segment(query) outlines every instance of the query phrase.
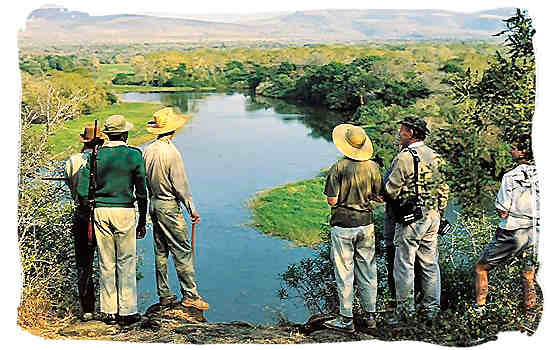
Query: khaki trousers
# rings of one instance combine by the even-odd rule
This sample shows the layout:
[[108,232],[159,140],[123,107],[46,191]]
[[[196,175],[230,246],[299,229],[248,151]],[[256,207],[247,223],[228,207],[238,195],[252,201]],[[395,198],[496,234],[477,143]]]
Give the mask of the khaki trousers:
[[136,208],[100,207],[95,209],[95,234],[97,242],[99,261],[100,310],[108,314],[118,314],[123,317],[137,313],[136,250]]
[[195,273],[193,263],[193,254],[191,245],[189,239],[189,234],[185,220],[176,201],[168,201],[153,199],[151,201],[150,212],[153,225],[154,244],[156,275],[157,289],[158,297],[167,297],[171,295],[168,279],[167,267],[169,255],[172,255],[179,282],[181,293],[184,298],[195,299],[199,297],[195,280]]
[[335,279],[339,298],[339,311],[342,316],[352,317],[352,313],[354,296],[354,279],[357,283],[360,302],[365,312],[376,312],[377,284],[377,268],[375,258],[375,247],[374,224],[370,225],[350,228],[343,228],[335,226],[331,227],[331,256],[334,266]]

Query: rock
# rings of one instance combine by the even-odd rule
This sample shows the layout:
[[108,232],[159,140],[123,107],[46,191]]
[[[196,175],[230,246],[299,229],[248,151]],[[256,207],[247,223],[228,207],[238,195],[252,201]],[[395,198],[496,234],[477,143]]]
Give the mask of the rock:
[[86,322],[81,322],[79,321],[71,325],[60,330],[59,334],[63,336],[74,337],[88,337],[92,338],[106,336],[111,336],[116,334],[120,332],[120,327],[117,325],[108,325],[100,321],[94,320]]
[[202,310],[186,307],[179,303],[175,303],[167,306],[162,306],[158,303],[148,308],[145,314],[149,319],[167,319],[180,321],[190,323],[202,323],[207,321]]

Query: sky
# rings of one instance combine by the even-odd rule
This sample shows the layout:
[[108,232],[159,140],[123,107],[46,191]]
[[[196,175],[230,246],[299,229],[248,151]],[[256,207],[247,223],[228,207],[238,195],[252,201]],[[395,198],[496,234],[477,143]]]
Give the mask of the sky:
[[[44,4],[51,3],[96,15],[127,13],[171,12],[179,14],[278,12],[317,9],[359,9],[378,8],[439,9],[466,12],[472,12],[501,7],[514,7],[520,5],[529,10],[537,30],[535,45],[537,60],[537,96],[535,118],[533,131],[535,155],[542,183],[542,224],[543,230],[540,247],[542,253],[550,244],[544,236],[548,231],[546,219],[550,213],[550,180],[550,160],[545,157],[546,150],[545,135],[550,125],[545,119],[550,112],[550,102],[548,98],[550,79],[549,75],[550,55],[548,43],[550,16],[543,1],[529,0],[519,1],[495,0],[479,1],[431,1],[427,0],[407,1],[388,0],[379,2],[344,0],[333,1],[321,0],[302,0],[255,1],[245,0],[219,1],[210,0],[190,1],[95,0],[49,1],[28,0],[3,3],[0,25],[3,49],[0,55],[3,82],[1,86],[3,109],[1,147],[7,151],[2,152],[2,161],[8,170],[1,173],[3,201],[1,201],[3,234],[6,239],[0,251],[0,258],[5,271],[4,288],[0,289],[3,315],[1,319],[3,334],[8,335],[3,342],[11,342],[13,346],[37,346],[49,348],[72,348],[76,345],[85,348],[104,346],[108,348],[146,348],[165,349],[171,345],[136,344],[126,345],[102,342],[48,341],[32,336],[16,327],[15,320],[20,288],[16,235],[17,168],[18,160],[18,114],[20,91],[16,36],[17,30],[23,27],[27,15]],[[502,334],[497,341],[474,348],[479,350],[498,348],[503,346],[528,347],[532,349],[547,347],[545,341],[550,339],[550,329],[546,310],[541,325],[533,338],[522,335]],[[366,346],[382,347],[386,349],[399,349],[405,346],[409,348],[408,342],[391,343],[370,342],[351,345],[355,349]],[[547,286],[550,280],[546,259],[549,254],[543,255],[543,265],[538,277],[546,296],[550,295]],[[433,345],[422,343],[410,343],[414,349],[441,349]],[[305,349],[320,345],[298,346],[281,346],[286,349]],[[321,345],[322,349],[329,349],[330,345]]]

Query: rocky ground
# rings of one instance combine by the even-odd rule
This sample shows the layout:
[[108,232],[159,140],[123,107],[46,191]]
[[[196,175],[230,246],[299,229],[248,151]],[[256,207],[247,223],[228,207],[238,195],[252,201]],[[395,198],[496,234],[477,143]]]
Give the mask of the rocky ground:
[[126,327],[121,327],[117,325],[109,325],[97,320],[85,322],[74,320],[72,324],[59,329],[56,333],[55,338],[86,339],[156,343],[185,343],[198,344],[243,343],[288,344],[351,341],[374,339],[372,331],[364,328],[360,321],[356,326],[357,330],[353,335],[327,329],[322,326],[322,322],[331,317],[325,316],[313,316],[305,325],[258,325],[242,321],[238,321],[223,323],[208,323],[201,312],[176,304],[166,308],[156,304],[148,309],[139,323]]

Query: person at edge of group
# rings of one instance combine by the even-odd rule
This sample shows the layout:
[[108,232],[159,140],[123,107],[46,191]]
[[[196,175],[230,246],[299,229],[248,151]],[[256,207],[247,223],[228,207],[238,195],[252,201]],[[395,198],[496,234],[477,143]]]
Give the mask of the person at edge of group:
[[510,258],[516,255],[520,256],[523,264],[522,271],[523,303],[524,311],[528,311],[536,305],[536,292],[534,283],[537,258],[536,246],[538,242],[539,218],[538,178],[530,144],[530,135],[524,134],[512,143],[510,153],[517,166],[512,170],[504,174],[495,202],[497,213],[501,219],[493,239],[485,248],[474,268],[476,303],[473,310],[480,315],[486,314],[487,310],[486,304],[488,292],[488,271],[496,266],[504,263]]
[[330,224],[331,228],[331,258],[333,263],[339,300],[339,316],[324,323],[326,327],[352,333],[355,329],[353,321],[354,280],[356,280],[359,292],[359,299],[362,307],[366,314],[365,319],[367,327],[376,328],[375,314],[376,310],[377,284],[377,269],[375,259],[375,238],[371,200],[382,201],[381,192],[382,183],[379,167],[374,161],[370,160],[373,154],[373,147],[370,139],[362,128],[348,124],[341,124],[334,128],[332,135],[333,141],[344,157],[333,165],[328,172],[324,193],[331,208]]
[[93,262],[96,245],[95,239],[89,242],[88,235],[88,222],[90,215],[90,206],[78,196],[76,189],[79,177],[78,173],[87,163],[95,143],[102,145],[106,137],[101,132],[97,132],[94,138],[94,126],[86,126],[80,136],[80,140],[83,144],[81,152],[73,155],[66,161],[64,170],[66,182],[71,191],[71,195],[75,203],[75,209],[73,213],[72,228],[72,232],[74,240],[75,257],[78,273],[78,289],[81,312],[80,318],[84,321],[89,321],[93,319],[93,314],[95,310],[95,289],[93,279]]
[[[143,238],[146,232],[147,192],[145,170],[142,155],[139,149],[127,145],[128,131],[134,126],[121,115],[112,115],[105,121],[103,131],[109,139],[98,149],[97,158],[96,193],[94,219],[95,238],[97,242],[99,261],[100,308],[103,321],[108,324],[119,324],[125,327],[142,319],[137,309],[136,252],[136,238]],[[79,195],[87,200],[89,180],[89,161],[79,174],[79,182],[76,189]],[[139,219],[136,228],[136,200],[139,208]]]
[[157,140],[144,149],[144,157],[148,187],[150,196],[150,214],[153,224],[154,245],[157,291],[160,305],[166,306],[176,302],[177,296],[171,293],[168,282],[167,265],[169,254],[172,254],[182,294],[181,305],[191,307],[201,310],[206,310],[210,307],[198,294],[195,278],[192,247],[189,242],[189,234],[185,220],[180,211],[180,201],[190,215],[192,222],[200,222],[200,217],[194,206],[181,154],[174,145],[172,141],[176,130],[182,126],[187,121],[188,117],[175,112],[173,108],[167,107],[153,113],[153,120],[148,122],[146,129],[149,133],[157,135]]
[[[394,275],[396,295],[396,309],[386,321],[390,325],[395,325],[411,317],[415,313],[414,286],[414,264],[418,261],[421,275],[420,284],[422,296],[420,308],[428,320],[432,320],[438,314],[440,306],[441,280],[438,260],[437,241],[440,220],[448,200],[449,188],[439,170],[442,160],[431,148],[424,144],[424,140],[429,132],[425,121],[417,116],[412,115],[406,117],[402,120],[399,132],[402,149],[393,160],[390,173],[384,181],[384,191],[387,201],[394,202],[397,221],[394,239],[395,252],[394,267]],[[418,206],[419,217],[413,222],[405,224],[399,218],[406,203],[415,200]],[[416,182],[413,156],[418,158],[418,182]]]
[[[385,257],[385,263],[388,275],[388,287],[390,295],[389,302],[386,308],[386,311],[394,311],[396,304],[396,299],[395,282],[393,274],[394,269],[395,251],[394,241],[397,219],[393,205],[389,202],[385,202],[384,219],[384,229],[383,233]],[[415,300],[417,300],[416,296],[421,297],[420,293],[418,293],[420,289],[420,269],[418,261],[415,261],[414,269],[415,273],[414,285],[415,295]],[[399,153],[402,149],[400,142],[399,132],[397,132],[394,145]],[[388,168],[385,173],[383,179],[383,183],[385,183],[391,172],[391,168]]]

